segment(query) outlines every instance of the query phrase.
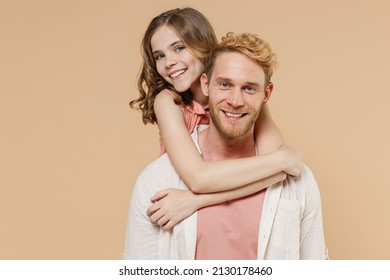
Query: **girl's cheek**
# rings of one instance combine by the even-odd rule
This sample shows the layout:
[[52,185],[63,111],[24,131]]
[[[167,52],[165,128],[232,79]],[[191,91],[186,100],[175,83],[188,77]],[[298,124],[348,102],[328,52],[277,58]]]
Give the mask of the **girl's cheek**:
[[161,63],[158,59],[156,62],[156,69],[158,73],[158,74],[162,76],[161,74],[162,72],[162,68]]

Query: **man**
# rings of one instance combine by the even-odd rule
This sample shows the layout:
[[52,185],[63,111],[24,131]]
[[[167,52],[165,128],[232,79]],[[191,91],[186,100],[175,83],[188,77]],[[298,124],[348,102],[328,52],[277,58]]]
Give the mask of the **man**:
[[[203,208],[181,222],[171,231],[165,231],[150,222],[146,214],[147,209],[150,205],[149,198],[167,186],[174,186],[179,189],[188,190],[173,168],[168,157],[164,155],[148,166],[140,176],[134,189],[129,217],[125,257],[129,259],[323,259],[327,258],[322,225],[322,217],[319,191],[315,180],[310,170],[305,165],[299,177],[287,177],[285,181],[274,185],[262,192],[226,203]],[[256,155],[254,136],[254,125],[262,106],[270,97],[273,87],[270,80],[274,63],[274,56],[268,44],[253,34],[236,35],[229,33],[218,46],[212,51],[205,64],[205,73],[201,78],[202,91],[209,97],[209,104],[211,121],[208,127],[198,127],[192,136],[202,155],[204,160],[209,161],[248,157]]]

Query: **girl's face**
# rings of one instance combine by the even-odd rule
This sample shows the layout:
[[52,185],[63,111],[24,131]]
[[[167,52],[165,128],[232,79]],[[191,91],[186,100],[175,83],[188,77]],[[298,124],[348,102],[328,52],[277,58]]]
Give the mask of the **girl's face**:
[[200,77],[204,70],[203,63],[194,55],[177,34],[174,29],[165,25],[159,28],[154,34],[151,39],[151,46],[154,58],[156,62],[157,72],[179,92],[184,92],[191,89],[195,95],[194,90],[200,89]]

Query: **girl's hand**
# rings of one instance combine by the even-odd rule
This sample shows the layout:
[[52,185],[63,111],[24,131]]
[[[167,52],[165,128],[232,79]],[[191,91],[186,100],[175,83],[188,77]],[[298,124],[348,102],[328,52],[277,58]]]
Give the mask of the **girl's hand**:
[[301,151],[292,148],[286,145],[285,145],[278,151],[282,153],[282,159],[285,163],[285,165],[284,172],[285,172],[290,175],[295,176],[299,176],[301,172],[303,165],[303,155]]
[[189,216],[193,213],[198,209],[196,201],[196,195],[190,191],[186,190],[172,189],[168,189],[159,192],[154,195],[151,199],[153,205],[148,208],[147,213],[152,223],[156,223],[165,230],[170,230],[177,224]]

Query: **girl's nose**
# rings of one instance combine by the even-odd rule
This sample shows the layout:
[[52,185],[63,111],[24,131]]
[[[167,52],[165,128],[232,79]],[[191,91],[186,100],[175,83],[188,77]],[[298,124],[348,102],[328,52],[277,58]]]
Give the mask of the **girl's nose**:
[[171,67],[177,64],[177,60],[175,56],[173,55],[166,55],[165,64],[167,68],[170,67]]

